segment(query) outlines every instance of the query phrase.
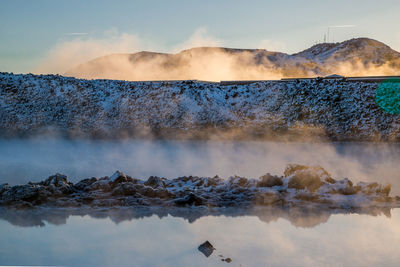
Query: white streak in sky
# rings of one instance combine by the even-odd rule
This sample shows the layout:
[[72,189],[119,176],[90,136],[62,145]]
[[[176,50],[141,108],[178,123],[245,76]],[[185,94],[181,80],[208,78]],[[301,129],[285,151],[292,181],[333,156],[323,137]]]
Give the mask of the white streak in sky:
[[347,28],[356,27],[356,25],[337,25],[333,26],[329,26],[329,28]]
[[74,32],[70,33],[65,33],[65,35],[88,35],[88,33],[80,32]]

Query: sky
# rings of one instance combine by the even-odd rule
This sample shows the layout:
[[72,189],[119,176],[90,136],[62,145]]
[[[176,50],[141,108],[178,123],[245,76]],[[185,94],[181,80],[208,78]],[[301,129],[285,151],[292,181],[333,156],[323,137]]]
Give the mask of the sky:
[[99,56],[112,53],[130,53],[146,50],[165,52],[174,52],[195,46],[220,46],[240,48],[263,48],[268,50],[295,53],[307,48],[318,42],[322,42],[329,26],[348,26],[344,27],[332,27],[330,31],[330,41],[338,42],[357,37],[369,37],[383,42],[400,52],[400,27],[399,22],[400,0],[337,0],[333,1],[317,0],[282,0],[278,1],[258,0],[253,1],[225,0],[149,0],[143,1],[109,0],[0,0],[0,71],[23,73],[31,72],[38,73],[64,72],[75,65]]

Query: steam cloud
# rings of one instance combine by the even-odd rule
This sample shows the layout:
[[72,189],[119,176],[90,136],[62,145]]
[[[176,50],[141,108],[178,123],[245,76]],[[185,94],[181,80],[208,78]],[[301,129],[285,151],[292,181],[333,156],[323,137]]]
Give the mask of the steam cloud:
[[[145,52],[131,55],[136,52],[146,50],[157,50],[156,46],[141,39],[137,35],[120,34],[117,30],[113,29],[105,34],[103,38],[84,38],[84,36],[75,36],[72,40],[57,44],[34,72],[39,73],[57,73],[80,78],[95,79],[116,79],[136,81],[145,80],[184,80],[193,79],[213,81],[228,80],[261,80],[278,79],[288,77],[308,77],[323,76],[336,73],[345,76],[397,75],[400,68],[400,59],[390,60],[383,63],[368,62],[356,55],[351,58],[340,61],[333,59],[323,63],[319,63],[302,58],[279,53],[269,52],[265,50],[233,50],[216,47],[223,45],[223,41],[209,35],[206,28],[199,28],[184,42],[175,46],[172,50],[177,54],[149,53]],[[285,44],[268,40],[264,40],[258,45],[273,50],[281,49]],[[330,27],[351,27],[355,25],[340,25]],[[190,49],[194,47],[202,48]]]

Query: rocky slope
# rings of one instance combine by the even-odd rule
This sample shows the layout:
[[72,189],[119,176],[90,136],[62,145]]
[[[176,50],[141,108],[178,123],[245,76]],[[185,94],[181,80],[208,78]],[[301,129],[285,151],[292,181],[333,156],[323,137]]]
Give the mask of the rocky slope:
[[316,204],[334,209],[347,209],[367,207],[400,207],[400,197],[389,197],[391,185],[384,186],[374,183],[359,182],[356,186],[348,179],[335,180],[323,168],[318,167],[289,164],[285,170],[284,177],[267,174],[257,179],[249,179],[242,177],[234,176],[225,180],[218,177],[181,177],[170,180],[163,178],[152,176],[145,180],[135,179],[118,171],[110,177],[84,179],[75,184],[68,181],[66,175],[56,174],[41,182],[22,185],[10,186],[6,184],[0,185],[0,205],[21,208],[27,208],[36,206],[53,207],[74,207],[89,206],[96,207],[141,206],[179,206],[231,207],[276,206],[285,206],[290,207]]
[[188,49],[175,54],[148,52],[141,52],[133,54],[117,54],[100,57],[75,67],[67,71],[65,75],[79,78],[100,79],[118,79],[135,81],[146,80],[182,80],[193,79],[218,81],[223,80],[257,80],[293,77],[310,77],[331,75],[336,73],[343,76],[386,75],[398,75],[400,70],[400,54],[381,42],[366,38],[359,38],[337,43],[328,43],[318,44],[304,51],[290,55],[285,53],[273,52],[262,49],[237,49],[217,47],[204,47]]
[[6,73],[0,73],[0,136],[5,137],[31,136],[41,134],[58,134],[72,138],[77,137],[119,138],[130,137],[161,138],[243,139],[300,140],[315,140],[400,141],[400,115],[386,113],[375,102],[375,93],[378,83],[354,82],[321,79],[265,82],[259,82],[248,84],[224,86],[218,83],[190,81],[160,82],[132,82],[108,80],[84,80],[51,75],[17,75]]

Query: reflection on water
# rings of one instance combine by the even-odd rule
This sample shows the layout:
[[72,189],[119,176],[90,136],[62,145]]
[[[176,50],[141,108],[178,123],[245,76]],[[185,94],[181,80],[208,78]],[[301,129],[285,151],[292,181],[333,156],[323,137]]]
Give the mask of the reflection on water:
[[[202,209],[175,209],[171,210],[153,209],[99,210],[18,210],[0,210],[0,265],[53,265],[76,266],[205,266],[226,265],[219,255],[232,258],[231,266],[397,266],[400,261],[398,250],[400,243],[400,209],[357,211],[345,214],[338,211],[321,210],[308,207],[282,210],[275,208],[262,208],[250,211],[229,209],[210,210]],[[207,258],[196,248],[207,239],[217,250]]]
[[0,183],[5,182],[13,184],[42,180],[57,172],[65,174],[73,181],[94,176],[98,177],[110,175],[116,170],[120,170],[132,176],[139,178],[146,178],[152,175],[171,178],[187,175],[205,176],[212,177],[217,174],[221,177],[228,177],[236,174],[242,176],[250,178],[257,178],[266,173],[281,174],[288,163],[297,163],[307,165],[320,165],[329,171],[334,177],[347,177],[354,181],[376,181],[380,183],[391,183],[393,194],[400,194],[400,173],[397,166],[400,161],[400,144],[336,143],[294,143],[254,142],[150,141],[137,140],[121,141],[115,141],[27,140],[0,140]]
[[[400,261],[400,209],[329,210],[309,206],[286,208],[269,207],[250,209],[220,209],[190,208],[168,209],[154,208],[97,210],[92,209],[18,210],[0,209],[0,265],[120,266],[213,266],[217,265],[244,266],[398,266]],[[334,177],[348,177],[355,181],[376,181],[382,183],[393,183],[393,194],[400,194],[400,173],[397,166],[400,161],[400,145],[392,144],[340,143],[331,144],[248,142],[112,141],[20,140],[0,140],[0,183],[5,182],[13,184],[41,180],[57,172],[67,174],[72,181],[94,176],[99,177],[112,174],[117,169],[137,178],[145,178],[154,175],[170,178],[186,175],[209,176],[219,175],[225,177],[236,174],[250,178],[256,178],[268,172],[281,175],[287,163],[324,166]],[[207,240],[217,249],[208,259],[196,248]],[[231,258],[232,262],[221,261],[220,255]]]

